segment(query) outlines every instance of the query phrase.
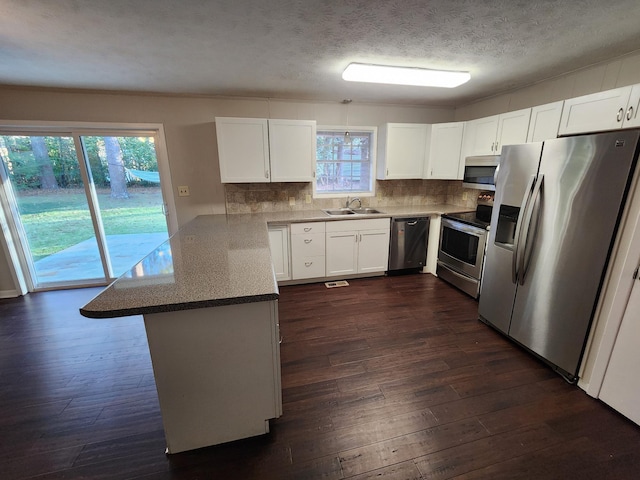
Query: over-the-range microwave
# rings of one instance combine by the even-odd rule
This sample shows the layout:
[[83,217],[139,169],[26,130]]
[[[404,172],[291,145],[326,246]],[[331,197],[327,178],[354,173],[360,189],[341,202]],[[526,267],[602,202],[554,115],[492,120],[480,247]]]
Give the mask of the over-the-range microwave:
[[465,158],[465,162],[463,182],[463,186],[470,188],[495,191],[495,174],[498,167],[500,155],[487,155],[485,156],[471,156]]

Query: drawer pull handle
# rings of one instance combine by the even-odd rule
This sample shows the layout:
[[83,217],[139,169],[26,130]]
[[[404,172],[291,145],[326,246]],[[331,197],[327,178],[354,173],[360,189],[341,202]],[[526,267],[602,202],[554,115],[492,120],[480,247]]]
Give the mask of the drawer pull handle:
[[626,118],[628,121],[632,119],[633,117],[633,106],[630,106],[627,111]]
[[304,227],[304,231],[306,232],[310,232],[312,229],[312,227]]
[[305,266],[308,267],[309,267],[314,263],[312,262],[305,262]]
[[624,109],[622,108],[620,108],[616,117],[617,121],[620,122],[622,121],[624,114]]
[[312,239],[305,239],[304,242],[306,244],[308,244],[312,242]]

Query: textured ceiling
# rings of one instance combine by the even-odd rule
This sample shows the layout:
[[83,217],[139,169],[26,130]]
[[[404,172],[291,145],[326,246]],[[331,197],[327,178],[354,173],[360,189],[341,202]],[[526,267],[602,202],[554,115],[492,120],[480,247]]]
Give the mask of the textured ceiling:
[[[640,49],[640,2],[636,0],[324,0],[1,0],[0,5],[0,84],[155,92],[250,96],[326,100],[351,98],[355,101],[428,105],[459,105],[503,91],[532,83]],[[371,63],[471,71],[472,81],[455,89],[443,89],[348,83],[341,80],[341,72],[349,62]]]

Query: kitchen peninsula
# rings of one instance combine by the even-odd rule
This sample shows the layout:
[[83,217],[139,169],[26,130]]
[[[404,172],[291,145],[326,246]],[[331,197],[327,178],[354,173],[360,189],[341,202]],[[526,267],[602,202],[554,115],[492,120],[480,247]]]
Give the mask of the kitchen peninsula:
[[[133,315],[143,315],[164,425],[168,453],[175,453],[267,433],[270,419],[279,417],[282,413],[278,312],[277,303],[279,292],[272,265],[267,224],[272,223],[324,222],[342,221],[319,211],[294,211],[276,213],[199,216],[190,222],[82,308],[80,314],[90,318],[109,318]],[[463,207],[448,205],[385,207],[384,213],[370,216],[386,218],[397,215],[438,215],[468,210]]]

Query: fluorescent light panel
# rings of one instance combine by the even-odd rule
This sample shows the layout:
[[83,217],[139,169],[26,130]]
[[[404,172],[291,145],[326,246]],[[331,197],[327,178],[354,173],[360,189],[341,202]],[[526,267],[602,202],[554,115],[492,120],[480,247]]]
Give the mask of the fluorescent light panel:
[[408,67],[399,67],[352,63],[347,66],[342,75],[342,78],[347,81],[351,81],[405,85],[453,88],[465,83],[471,78],[469,72],[432,70],[428,69]]

